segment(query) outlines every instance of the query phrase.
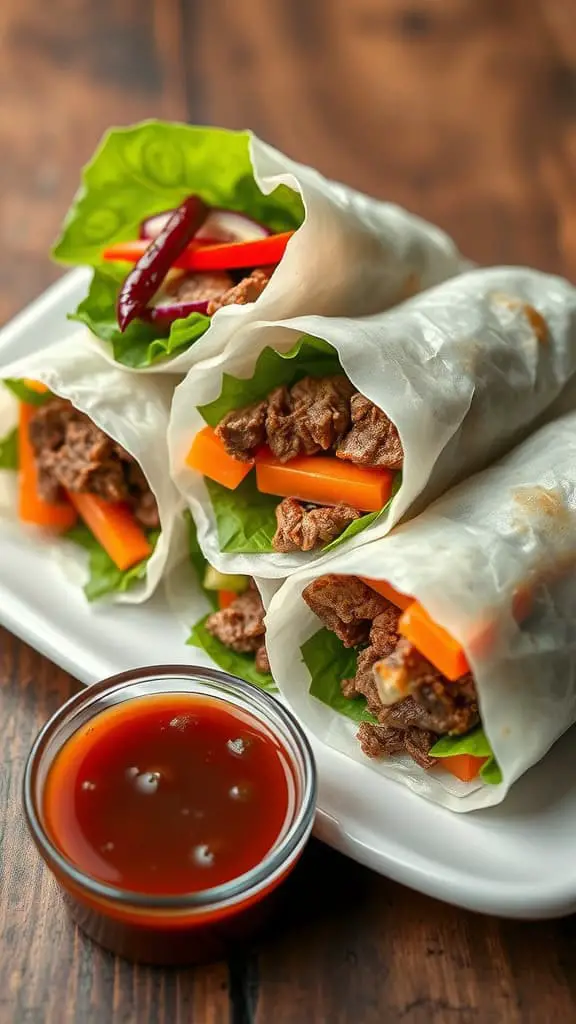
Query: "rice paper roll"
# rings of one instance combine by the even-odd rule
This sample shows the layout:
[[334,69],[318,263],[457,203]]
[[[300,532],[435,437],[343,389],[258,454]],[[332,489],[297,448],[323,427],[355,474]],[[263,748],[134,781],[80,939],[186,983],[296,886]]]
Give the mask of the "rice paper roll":
[[[460,271],[462,260],[455,245],[443,231],[395,205],[382,202],[324,178],[318,171],[297,163],[248,132],[156,122],[148,122],[108,132],[83,173],[83,184],[68,214],[53,255],[62,263],[94,267],[89,293],[72,315],[87,325],[101,343],[105,356],[135,371],[183,373],[200,360],[219,354],[239,330],[256,321],[283,318],[308,313],[356,316],[377,312]],[[149,322],[148,314],[133,321],[125,331],[119,329],[116,304],[129,265],[102,257],[113,246],[125,247],[162,223],[161,215],[176,208],[191,195],[199,196],[212,211],[201,230],[205,241],[229,242],[266,239],[266,235],[294,231],[283,254],[270,263],[255,251],[253,266],[221,265],[215,272],[187,273],[176,280],[167,278],[149,307],[165,307],[196,301],[196,310],[186,310],[170,325]],[[131,255],[116,248],[123,261]]]
[[[467,811],[501,803],[514,781],[539,760],[576,718],[576,584],[573,570],[576,545],[576,414],[570,414],[542,428],[495,466],[456,487],[418,517],[401,526],[389,536],[346,552],[342,551],[289,577],[271,600],[266,619],[266,641],[272,672],[284,698],[301,720],[322,741],[450,810]],[[482,762],[470,781],[460,781],[449,771],[449,759],[459,757],[459,769],[473,757]],[[389,742],[394,728],[403,752],[388,754],[374,746],[380,724],[383,741]],[[420,733],[437,716],[432,745],[410,731],[417,711],[421,714]],[[402,608],[393,639],[385,638],[385,616],[396,607]],[[421,675],[405,673],[409,645]],[[429,769],[418,764],[425,745],[433,763]],[[439,719],[444,714],[454,735],[449,735]],[[368,590],[377,601],[371,608],[366,603]],[[450,678],[435,668],[442,663]],[[429,624],[418,632],[414,623]],[[420,656],[423,649],[435,662]],[[354,678],[356,686],[341,683]]]
[[[1,368],[0,385],[0,528],[24,534],[58,559],[68,575],[82,586],[89,601],[103,598],[121,603],[140,603],[152,595],[169,564],[183,556],[185,543],[179,496],[167,473],[167,430],[172,387],[168,378],[137,380],[105,359],[83,330],[73,336]],[[112,544],[113,558],[92,528],[94,515],[99,521],[95,531]],[[82,502],[82,511],[77,514],[72,501]]]
[[405,516],[414,514],[455,483],[492,462],[549,415],[557,401],[572,405],[576,364],[576,289],[565,280],[530,269],[497,268],[470,272],[418,296],[387,313],[363,319],[303,317],[270,325],[257,325],[224,354],[191,371],[175,392],[168,435],[172,475],[196,521],[200,546],[209,562],[222,572],[278,579],[339,547],[346,550],[384,535]]

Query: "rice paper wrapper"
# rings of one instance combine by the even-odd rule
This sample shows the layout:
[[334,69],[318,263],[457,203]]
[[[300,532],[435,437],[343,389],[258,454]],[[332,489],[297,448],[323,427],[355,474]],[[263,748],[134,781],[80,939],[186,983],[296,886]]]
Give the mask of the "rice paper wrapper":
[[[68,400],[130,454],[140,464],[158,504],[161,531],[154,550],[148,561],[146,576],[125,592],[112,594],[102,600],[131,604],[143,602],[152,595],[165,571],[183,556],[186,541],[181,512],[181,500],[167,473],[167,452],[166,439],[170,404],[174,383],[167,379],[145,379],[135,382],[133,376],[105,359],[84,330],[83,330],[60,342],[0,368],[0,381],[9,378],[27,378],[44,383],[55,395]],[[22,523],[17,516],[17,472],[0,470],[0,528],[27,532],[33,543],[42,544],[50,556],[58,558],[65,572],[81,587],[86,581],[87,553],[77,545]],[[0,386],[0,437],[17,423],[18,403],[4,387]]]
[[[298,163],[253,135],[250,139],[250,156],[256,181],[263,194],[269,195],[280,185],[286,185],[301,196],[305,212],[304,221],[289,242],[284,255],[262,295],[253,304],[224,306],[216,312],[206,333],[181,354],[145,369],[129,371],[140,373],[184,373],[197,363],[220,353],[239,331],[258,321],[274,320],[309,313],[333,316],[361,316],[389,308],[407,297],[459,273],[464,262],[454,243],[442,230],[394,204],[383,202],[331,181],[312,168]],[[109,346],[101,344],[106,358],[113,360]]]
[[[576,405],[576,289],[564,279],[525,268],[497,268],[472,271],[418,296],[386,313],[358,320],[310,316],[254,327],[221,355],[192,370],[175,391],[169,430],[169,444],[172,476],[195,517],[200,545],[209,561],[220,571],[277,579],[321,557],[323,552],[239,554],[220,552],[214,513],[203,478],[187,466],[185,459],[196,433],[206,425],[197,408],[215,400],[221,393],[224,374],[250,379],[260,352],[268,346],[287,353],[304,333],[326,340],[337,350],[344,371],[357,389],[386,412],[399,431],[405,453],[401,484],[385,513],[359,534],[342,543],[342,551],[382,536],[409,513],[413,515],[455,483],[492,462],[527,434],[538,421],[550,416],[559,395],[567,408]],[[525,304],[537,310],[546,323],[546,335],[542,338],[541,325],[526,313]]]
[[[267,616],[267,645],[272,671],[284,697],[303,723],[322,740],[375,771],[454,811],[467,811],[500,803],[515,780],[544,756],[551,746],[576,719],[576,414],[572,414],[545,427],[493,467],[453,489],[421,515],[381,540],[326,559],[322,566],[310,566],[289,578],[271,600]],[[425,772],[406,757],[375,761],[364,756],[355,737],[358,725],[309,695],[310,676],[298,653],[302,644],[322,626],[300,595],[309,581],[328,571],[383,580],[420,601],[431,616],[464,646],[477,686],[482,723],[504,778],[499,786],[477,782],[465,784],[436,769]],[[517,595],[530,595],[528,617],[518,622],[514,614]]]

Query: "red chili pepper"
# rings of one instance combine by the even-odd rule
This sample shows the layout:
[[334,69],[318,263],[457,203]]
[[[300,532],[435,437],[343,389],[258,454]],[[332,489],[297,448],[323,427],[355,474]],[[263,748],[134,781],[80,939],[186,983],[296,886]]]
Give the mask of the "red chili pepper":
[[[190,244],[174,261],[173,266],[193,272],[248,268],[256,266],[273,266],[279,263],[283,256],[287,245],[294,232],[290,231],[244,242],[210,245]],[[117,243],[104,250],[103,258],[108,261],[118,261],[133,262],[140,261],[150,248],[150,242],[145,238]]]
[[186,199],[169,220],[162,232],[146,248],[137,260],[135,267],[128,275],[122,286],[117,303],[117,314],[120,330],[124,331],[133,320],[141,314],[160,286],[168,272],[187,247],[191,240],[207,218],[209,209],[199,197],[191,196]]

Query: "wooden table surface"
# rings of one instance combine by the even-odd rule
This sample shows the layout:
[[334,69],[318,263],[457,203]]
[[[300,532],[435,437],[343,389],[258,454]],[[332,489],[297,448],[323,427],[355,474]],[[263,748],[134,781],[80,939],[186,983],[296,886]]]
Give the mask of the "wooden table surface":
[[[576,278],[576,0],[49,0],[1,0],[0,11],[0,322],[31,300],[62,272],[48,262],[47,250],[77,184],[79,170],[106,126],[154,116],[253,129],[273,144],[360,189],[402,203],[451,231],[466,254],[480,262],[524,262]],[[19,806],[24,757],[39,726],[76,689],[76,682],[5,632],[0,635],[0,1024],[189,1024],[302,1024],[306,1022],[436,1024],[539,1024],[576,1019],[576,929],[574,919],[545,923],[514,923],[471,915],[406,890],[313,843],[292,886],[290,909],[275,921],[272,933],[228,962],[180,972],[135,968],[100,951],[74,930],[61,911],[54,888],[28,840]]]

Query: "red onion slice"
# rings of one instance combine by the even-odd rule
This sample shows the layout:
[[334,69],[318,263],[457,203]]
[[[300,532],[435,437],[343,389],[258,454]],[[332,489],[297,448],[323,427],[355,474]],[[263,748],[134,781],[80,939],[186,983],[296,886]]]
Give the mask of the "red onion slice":
[[142,318],[159,326],[166,327],[170,327],[176,320],[185,318],[194,313],[206,315],[208,306],[210,300],[207,299],[195,302],[181,303],[174,302],[147,308],[145,314]]
[[[250,218],[237,212],[223,209],[212,209],[201,228],[195,235],[194,240],[200,240],[204,245],[248,241],[266,237],[271,233],[270,229]],[[155,215],[142,222],[140,229],[140,237],[154,239],[161,232],[172,215],[174,211],[170,210]]]
[[212,299],[217,299],[232,287],[235,282],[227,272],[206,272],[194,274],[180,274],[164,284],[163,288],[158,292],[151,306],[147,307],[144,319],[163,327],[169,327],[175,320],[184,318],[194,313],[206,315],[209,303]]

